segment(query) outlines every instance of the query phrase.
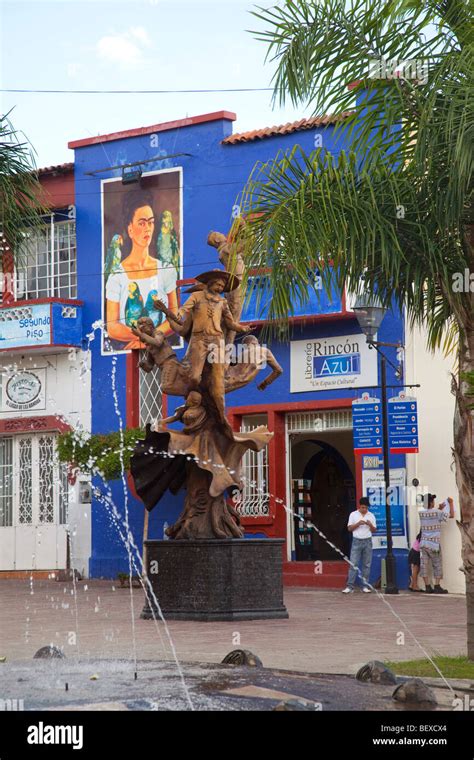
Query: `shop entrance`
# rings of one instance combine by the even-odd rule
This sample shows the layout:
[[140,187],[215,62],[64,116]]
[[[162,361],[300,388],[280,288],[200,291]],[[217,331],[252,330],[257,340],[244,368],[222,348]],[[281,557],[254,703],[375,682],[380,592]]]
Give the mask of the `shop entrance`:
[[[346,527],[349,513],[356,508],[355,464],[353,450],[352,432],[345,430],[331,432],[295,434],[290,434],[291,456],[291,475],[293,510],[299,516],[311,521],[327,538],[330,542],[347,556],[350,550],[350,534]],[[336,551],[315,531],[305,527],[302,520],[294,517],[294,543],[295,559],[302,561],[333,561],[342,560],[341,555]]]

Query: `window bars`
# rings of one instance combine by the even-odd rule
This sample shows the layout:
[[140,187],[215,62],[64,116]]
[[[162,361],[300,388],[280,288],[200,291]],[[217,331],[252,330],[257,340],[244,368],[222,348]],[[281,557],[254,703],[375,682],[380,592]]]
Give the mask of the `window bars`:
[[55,222],[51,220],[50,224],[38,229],[24,232],[24,242],[20,249],[16,274],[15,289],[15,298],[19,300],[36,299],[48,297],[77,298],[77,266],[75,221]]
[[[270,498],[268,480],[268,448],[267,446],[259,452],[248,450],[243,457],[242,464],[243,488],[241,501],[237,506],[237,510],[242,517],[250,517],[268,516]],[[250,415],[242,417],[241,432],[249,432],[258,426],[267,424],[267,415]]]
[[[161,385],[161,374],[158,367],[154,367],[150,372],[146,372],[140,368],[139,373],[139,412],[140,426],[145,427],[147,423],[152,423],[157,419],[162,419],[162,405],[163,401]],[[140,358],[143,358],[144,352],[140,352]]]

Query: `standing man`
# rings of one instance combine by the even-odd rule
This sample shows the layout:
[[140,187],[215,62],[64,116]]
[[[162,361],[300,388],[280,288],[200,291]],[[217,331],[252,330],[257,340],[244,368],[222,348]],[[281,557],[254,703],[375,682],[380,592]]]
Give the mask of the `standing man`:
[[[424,497],[425,508],[419,511],[421,532],[420,548],[421,552],[421,565],[420,572],[424,579],[426,592],[430,593],[445,594],[449,592],[440,585],[443,574],[442,568],[441,535],[441,527],[448,518],[454,518],[454,503],[452,498],[448,497],[446,501],[440,504],[436,510],[435,505],[436,495],[427,493]],[[429,568],[430,564],[435,583],[434,589],[429,582]]]
[[[353,534],[350,559],[351,565],[348,576],[347,585],[342,593],[348,594],[353,592],[356,579],[358,574],[361,574],[363,583],[363,593],[371,593],[368,583],[372,559],[372,535],[376,530],[376,521],[375,517],[369,510],[369,500],[366,496],[359,499],[358,509],[350,514],[347,527],[349,531]],[[362,565],[362,571],[358,570],[360,562]]]

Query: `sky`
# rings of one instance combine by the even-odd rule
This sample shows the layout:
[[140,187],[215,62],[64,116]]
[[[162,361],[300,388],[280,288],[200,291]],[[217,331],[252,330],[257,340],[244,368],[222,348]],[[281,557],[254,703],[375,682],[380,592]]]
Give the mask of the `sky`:
[[[1,89],[106,90],[257,88],[270,87],[275,64],[265,63],[266,45],[247,30],[263,29],[263,23],[250,14],[257,4],[266,7],[275,5],[276,0],[220,0],[216,3],[197,0],[55,0],[47,2],[40,0],[0,0]],[[34,147],[36,166],[43,167],[73,160],[73,152],[67,148],[68,141],[220,110],[235,111],[234,133],[292,121],[312,114],[303,109],[271,107],[271,92],[176,94],[65,94],[1,93],[1,112],[9,114],[15,128],[22,131]]]

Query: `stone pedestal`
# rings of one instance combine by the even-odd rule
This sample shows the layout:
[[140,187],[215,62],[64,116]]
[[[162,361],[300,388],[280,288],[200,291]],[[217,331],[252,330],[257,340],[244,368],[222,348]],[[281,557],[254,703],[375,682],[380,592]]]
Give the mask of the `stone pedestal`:
[[[202,539],[198,540],[149,540],[145,542],[147,549],[147,573],[164,616],[169,619],[212,621],[289,618],[283,601],[282,551],[283,539]],[[149,598],[140,617],[151,619],[154,600]]]

